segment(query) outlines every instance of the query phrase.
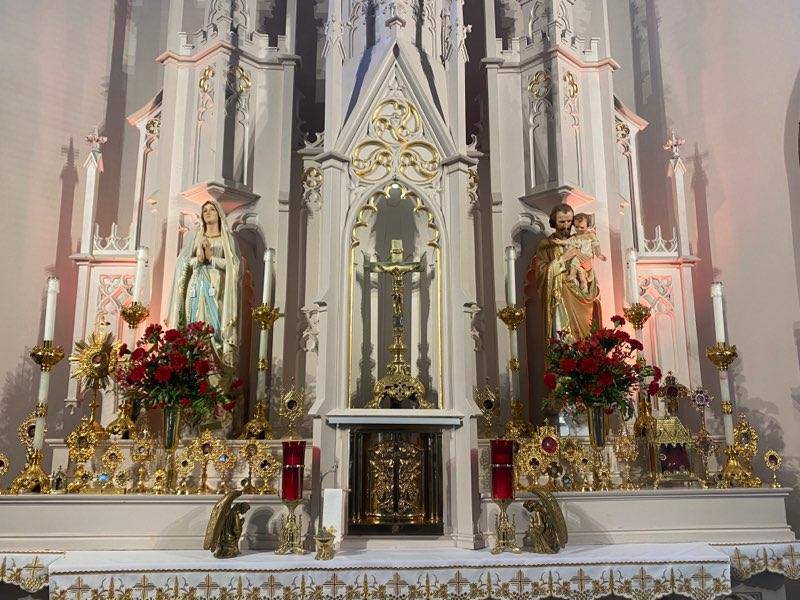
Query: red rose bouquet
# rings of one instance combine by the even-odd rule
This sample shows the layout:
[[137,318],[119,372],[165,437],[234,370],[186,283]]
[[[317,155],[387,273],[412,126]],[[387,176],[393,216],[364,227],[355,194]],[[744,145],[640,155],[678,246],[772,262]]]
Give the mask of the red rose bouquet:
[[241,380],[234,379],[225,367],[216,360],[212,345],[213,328],[202,322],[194,322],[183,328],[164,330],[159,324],[150,324],[132,352],[124,344],[120,351],[121,358],[128,357],[116,371],[116,378],[121,392],[133,401],[139,401],[144,408],[181,407],[190,421],[211,417],[218,407],[231,412],[236,406],[234,398],[241,387]]
[[550,342],[545,354],[546,370],[543,381],[551,393],[552,400],[559,410],[565,408],[575,411],[581,411],[590,406],[602,406],[609,413],[617,408],[625,420],[632,416],[637,385],[643,387],[647,377],[654,377],[647,387],[650,394],[658,392],[661,373],[658,367],[647,365],[645,359],[636,353],[643,348],[640,341],[632,338],[622,327],[626,320],[620,316],[613,316],[614,328],[598,328],[587,338],[574,342],[569,340],[563,332]]

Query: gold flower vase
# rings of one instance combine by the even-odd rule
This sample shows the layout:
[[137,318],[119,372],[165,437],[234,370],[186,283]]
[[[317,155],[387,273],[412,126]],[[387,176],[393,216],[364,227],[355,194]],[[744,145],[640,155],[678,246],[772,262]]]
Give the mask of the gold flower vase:
[[168,456],[166,488],[169,493],[174,492],[176,483],[176,474],[175,457],[179,442],[180,437],[179,433],[181,422],[181,407],[177,406],[165,406],[164,411],[163,433],[164,447],[167,452]]

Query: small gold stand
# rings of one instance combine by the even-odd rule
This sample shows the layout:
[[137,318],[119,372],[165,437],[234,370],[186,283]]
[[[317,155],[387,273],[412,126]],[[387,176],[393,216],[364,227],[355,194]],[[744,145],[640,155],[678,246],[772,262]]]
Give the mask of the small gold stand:
[[634,491],[639,489],[639,486],[633,483],[631,479],[631,466],[638,456],[637,444],[635,438],[629,434],[626,424],[618,435],[615,444],[615,453],[618,460],[622,463],[621,482],[618,489],[626,491]]
[[243,460],[248,466],[248,474],[245,480],[243,480],[241,489],[244,494],[258,494],[258,489],[254,486],[253,479],[253,473],[262,458],[267,451],[264,443],[256,440],[249,440],[242,445],[239,451],[239,458]]
[[136,438],[131,449],[131,458],[134,464],[138,465],[136,483],[132,490],[133,493],[147,493],[147,479],[148,475],[147,464],[153,459],[153,444],[150,438]]
[[491,551],[492,554],[498,554],[504,552],[519,553],[522,552],[516,542],[516,531],[513,521],[508,518],[507,507],[511,504],[512,500],[494,500],[501,510],[496,516],[496,537],[495,544]]
[[273,432],[268,419],[268,405],[262,398],[256,404],[254,408],[254,412],[252,417],[244,426],[240,439],[253,439],[266,440],[273,439]]
[[125,438],[126,436],[130,438],[134,437],[136,433],[135,424],[132,418],[132,405],[128,399],[124,399],[119,405],[117,417],[104,429],[108,434]]
[[303,546],[303,542],[301,533],[302,519],[297,517],[295,511],[302,502],[302,500],[292,500],[284,502],[289,512],[288,517],[284,517],[283,522],[279,536],[279,547],[275,550],[275,554],[281,555],[290,554],[295,554],[302,555],[307,553]]
[[314,536],[316,552],[314,559],[317,560],[330,560],[335,556],[334,541],[334,533],[329,529],[324,527]]
[[201,464],[201,478],[196,491],[197,494],[211,494],[215,492],[208,485],[208,465],[222,449],[222,442],[211,434],[210,430],[206,429],[202,433],[200,437],[196,438],[189,444],[188,449],[189,455],[194,462]]
[[771,488],[776,489],[780,488],[781,486],[777,479],[777,472],[780,468],[782,463],[782,457],[774,450],[768,450],[764,453],[763,457],[766,467],[771,471],[773,476],[770,486]]

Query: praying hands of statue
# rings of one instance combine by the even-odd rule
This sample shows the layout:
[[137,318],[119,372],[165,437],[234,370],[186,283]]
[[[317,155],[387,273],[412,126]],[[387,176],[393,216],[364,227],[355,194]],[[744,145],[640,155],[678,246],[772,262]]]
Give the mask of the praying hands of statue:
[[202,252],[203,256],[200,260],[205,263],[210,263],[212,258],[212,253],[211,246],[208,239],[204,238],[201,247]]

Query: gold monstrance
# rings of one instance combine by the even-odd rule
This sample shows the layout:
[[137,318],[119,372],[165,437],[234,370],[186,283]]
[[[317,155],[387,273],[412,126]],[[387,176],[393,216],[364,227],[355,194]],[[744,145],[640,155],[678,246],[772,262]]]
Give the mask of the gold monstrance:
[[393,316],[392,341],[388,348],[392,358],[387,365],[386,374],[376,382],[373,388],[373,396],[367,408],[379,408],[383,398],[389,398],[391,407],[399,406],[405,400],[416,400],[418,408],[431,408],[430,403],[425,399],[426,389],[419,379],[411,375],[411,367],[405,357],[406,348],[403,341],[404,326],[403,319],[403,277],[410,273],[422,271],[422,263],[418,261],[414,262],[403,262],[403,253],[402,240],[391,240],[390,262],[370,262],[367,270],[392,275],[392,298]]

